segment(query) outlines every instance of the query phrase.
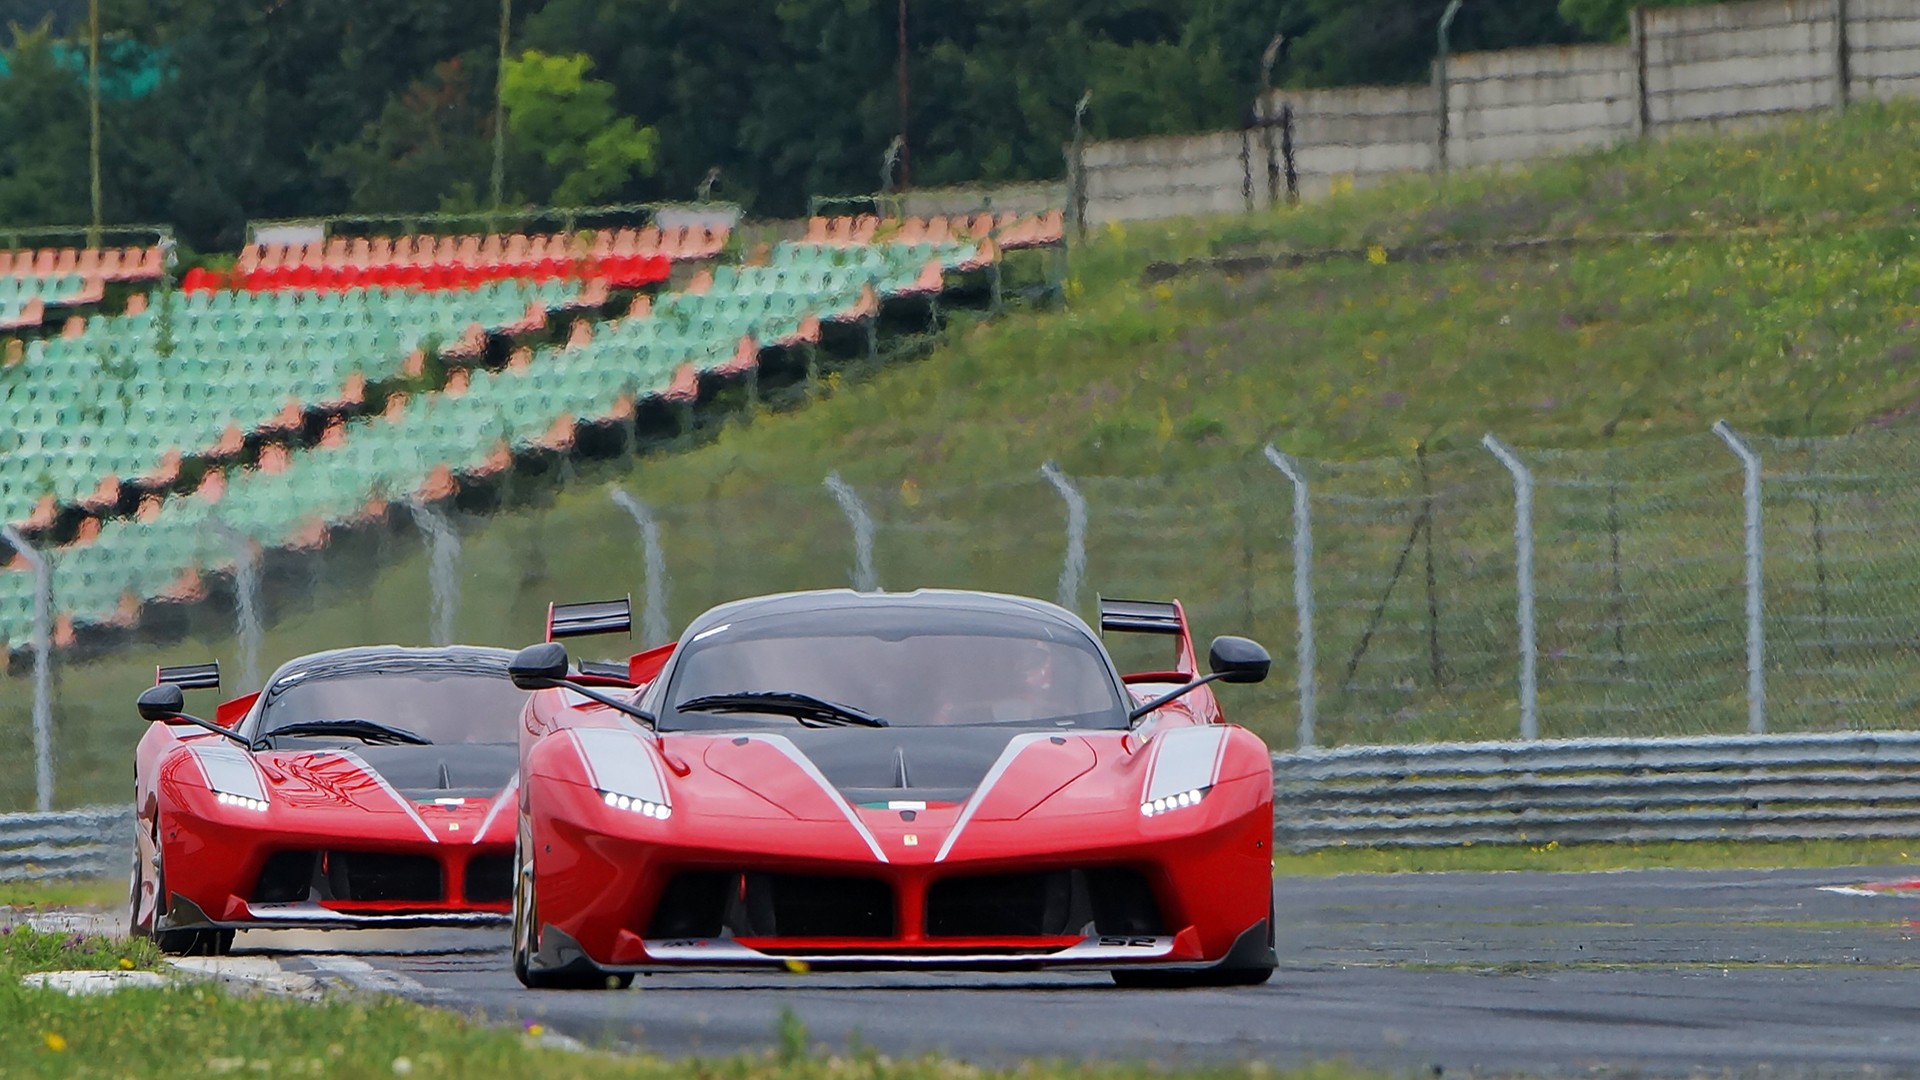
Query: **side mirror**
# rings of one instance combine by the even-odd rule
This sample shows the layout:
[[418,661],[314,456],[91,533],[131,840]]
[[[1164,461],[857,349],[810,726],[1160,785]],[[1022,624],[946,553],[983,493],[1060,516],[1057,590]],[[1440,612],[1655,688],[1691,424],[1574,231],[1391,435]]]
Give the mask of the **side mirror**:
[[1223,636],[1214,638],[1209,651],[1209,669],[1224,682],[1246,684],[1259,683],[1265,680],[1270,670],[1271,658],[1266,649],[1250,639],[1234,636]]
[[162,683],[144,690],[137,700],[137,709],[140,716],[148,722],[160,722],[176,719],[183,713],[185,702],[182,687],[171,683]]
[[508,667],[509,677],[516,687],[525,690],[536,690],[550,688],[565,679],[569,670],[569,658],[565,646],[557,642],[548,642],[525,647],[511,660]]

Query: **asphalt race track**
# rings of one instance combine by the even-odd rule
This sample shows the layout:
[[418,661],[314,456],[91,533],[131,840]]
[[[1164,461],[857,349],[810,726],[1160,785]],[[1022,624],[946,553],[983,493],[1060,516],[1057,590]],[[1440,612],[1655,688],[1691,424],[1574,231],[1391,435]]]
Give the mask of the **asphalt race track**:
[[896,1056],[938,1051],[989,1064],[1031,1057],[1148,1059],[1164,1063],[1256,1059],[1282,1063],[1342,1058],[1395,1070],[1681,1073],[1761,1070],[1773,1075],[1853,1073],[1874,1065],[1897,1074],[1920,1074],[1920,944],[1908,917],[1920,919],[1920,897],[1842,895],[1818,887],[1911,877],[1911,870],[1645,871],[1598,874],[1461,874],[1346,877],[1280,881],[1281,969],[1267,986],[1249,990],[1140,991],[1116,989],[1102,974],[654,975],[624,992],[529,992],[509,972],[503,931],[384,933],[375,937],[287,932],[242,934],[236,952],[272,951],[286,968],[511,1022],[532,1022],[588,1042],[627,1044],[670,1055],[716,1055],[773,1045],[781,1010],[793,1009],[819,1045],[841,1049],[856,1041]]

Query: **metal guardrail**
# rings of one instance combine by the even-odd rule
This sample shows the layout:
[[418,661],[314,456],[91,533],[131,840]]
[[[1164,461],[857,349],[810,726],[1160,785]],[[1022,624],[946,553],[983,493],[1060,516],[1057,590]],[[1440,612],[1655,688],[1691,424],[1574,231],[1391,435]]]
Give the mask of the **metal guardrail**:
[[130,865],[134,815],[131,806],[121,807],[94,807],[65,811],[0,814],[0,881],[15,882],[125,875]]
[[1641,739],[1594,739],[1350,747],[1275,755],[1276,844],[1296,851],[1339,846],[1418,846],[1751,839],[1876,838],[1920,836],[1920,732],[1874,732]]
[[[1920,837],[1920,732],[1875,732],[1642,739],[1594,739],[1350,747],[1279,754],[1274,756],[1276,845],[1294,850],[1347,846],[1428,846],[1755,839],[1872,838]],[[118,875],[126,871],[132,830],[131,808],[97,807],[63,812],[0,814],[0,882]]]

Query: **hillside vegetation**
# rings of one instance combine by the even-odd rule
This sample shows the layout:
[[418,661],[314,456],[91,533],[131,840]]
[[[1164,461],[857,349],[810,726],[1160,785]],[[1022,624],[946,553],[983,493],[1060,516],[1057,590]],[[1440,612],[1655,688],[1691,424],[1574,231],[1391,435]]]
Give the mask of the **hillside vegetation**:
[[[848,527],[821,479],[834,470],[861,490],[877,522],[876,572],[883,587],[980,586],[1053,596],[1060,576],[1065,508],[1036,470],[1049,459],[1078,481],[1090,504],[1089,560],[1078,606],[1090,616],[1093,595],[1182,595],[1195,609],[1199,635],[1249,630],[1275,651],[1275,679],[1255,692],[1231,691],[1244,719],[1284,746],[1293,732],[1288,487],[1259,457],[1268,441],[1329,474],[1404,492],[1421,445],[1441,487],[1487,505],[1435,544],[1450,654],[1432,681],[1384,679],[1375,697],[1326,691],[1322,740],[1510,735],[1513,727],[1509,488],[1477,442],[1489,430],[1517,447],[1614,448],[1646,468],[1711,460],[1711,507],[1643,522],[1645,535],[1679,554],[1738,531],[1738,468],[1703,432],[1718,417],[1756,435],[1833,434],[1877,425],[1920,399],[1914,356],[1917,301],[1914,175],[1920,175],[1920,109],[1864,107],[1755,135],[1635,146],[1521,169],[1402,181],[1264,215],[1101,229],[1074,252],[1066,306],[988,321],[959,315],[929,358],[857,380],[831,378],[811,403],[786,412],[741,407],[706,445],[622,462],[581,463],[551,502],[465,525],[459,637],[515,645],[538,638],[546,602],[644,590],[637,529],[607,495],[615,484],[652,504],[663,525],[671,621],[676,627],[711,602],[772,589],[847,584],[855,558]],[[280,581],[264,665],[315,647],[371,640],[423,641],[428,633],[427,568],[410,529],[302,572],[326,581],[312,607],[293,600],[309,583]],[[138,724],[128,706],[155,663],[234,657],[228,612],[203,606],[180,641],[61,668],[62,801],[117,799]],[[1636,589],[1732,600],[1687,631],[1728,656],[1726,678],[1702,676],[1683,710],[1623,697],[1589,709],[1576,688],[1543,697],[1543,734],[1742,729],[1738,562],[1697,572],[1651,566]],[[1321,567],[1351,577],[1352,593],[1323,598],[1322,683],[1336,683],[1406,529],[1404,516],[1342,537],[1339,505],[1319,542]],[[1375,647],[1418,651],[1420,604],[1402,589]],[[1150,281],[1150,263],[1264,257],[1281,261],[1274,269],[1205,270]],[[6,730],[24,732],[28,681],[5,681]],[[26,761],[0,763],[0,797],[32,790]],[[1516,251],[1498,242],[1542,236],[1577,241]],[[1777,726],[1824,726],[1834,718],[1808,711]],[[1331,248],[1348,252],[1286,266],[1286,256]],[[1381,568],[1344,568],[1364,543]]]

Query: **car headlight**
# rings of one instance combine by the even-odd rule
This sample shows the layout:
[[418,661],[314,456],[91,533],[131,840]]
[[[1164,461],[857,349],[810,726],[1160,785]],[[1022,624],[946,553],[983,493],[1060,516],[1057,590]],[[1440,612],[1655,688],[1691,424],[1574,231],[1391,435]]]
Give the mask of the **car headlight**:
[[216,799],[219,804],[233,806],[264,813],[269,807],[268,801],[221,792],[216,792]]
[[1197,805],[1202,801],[1211,787],[1202,787],[1143,802],[1140,809],[1142,814],[1149,817]]
[[670,817],[672,811],[669,805],[607,791],[601,791],[602,799],[607,806],[620,810],[637,813],[647,817],[664,820]]

